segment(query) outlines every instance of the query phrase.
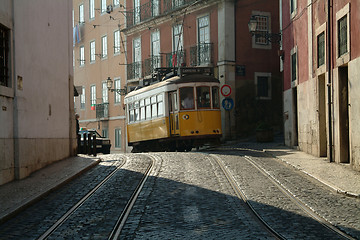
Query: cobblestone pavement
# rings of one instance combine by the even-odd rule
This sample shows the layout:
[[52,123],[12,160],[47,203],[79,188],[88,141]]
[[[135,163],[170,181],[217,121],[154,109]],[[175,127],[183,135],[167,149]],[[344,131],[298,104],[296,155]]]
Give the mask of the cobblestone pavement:
[[288,190],[321,216],[355,238],[360,239],[360,199],[348,197],[337,193],[319,182],[262,151],[228,149],[209,152],[130,154],[106,155],[101,163],[85,174],[59,189],[12,219],[0,225],[0,239],[35,239],[42,234],[69,209],[127,158],[127,162],[106,187],[101,188],[92,201],[81,206],[81,210],[71,219],[57,230],[51,239],[105,239],[114,225],[142,171],[151,158],[155,159],[155,166],[136,202],[121,233],[120,239],[274,239],[250,213],[243,201],[239,200],[214,157],[221,159],[251,203],[261,214],[264,219],[287,239],[340,239],[334,233],[330,232],[314,220],[306,215],[277,189],[273,184],[247,161],[245,156],[249,157],[269,173]]
[[346,196],[337,193],[328,187],[312,178],[274,158],[263,152],[249,151],[237,151],[235,155],[246,155],[252,157],[253,160],[274,177],[294,195],[316,212],[319,215],[334,225],[356,238],[360,239],[360,199]]
[[162,160],[162,166],[157,176],[155,176],[146,183],[142,196],[138,199],[119,239],[273,239],[249,213],[240,200],[235,196],[224,175],[216,164],[201,154],[195,153],[168,153],[155,155]]

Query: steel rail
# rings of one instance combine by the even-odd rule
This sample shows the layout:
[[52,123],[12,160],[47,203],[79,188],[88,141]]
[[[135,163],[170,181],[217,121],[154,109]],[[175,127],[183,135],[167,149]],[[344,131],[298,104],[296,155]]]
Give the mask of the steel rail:
[[347,239],[355,240],[355,238],[354,238],[340,230],[324,219],[318,215],[310,208],[287,189],[273,176],[269,173],[263,168],[254,161],[250,156],[244,155],[244,158],[251,164],[262,174],[268,178],[273,184],[299,207],[308,215],[315,220],[328,229],[339,235],[344,238]]
[[149,158],[152,160],[145,172],[141,180],[130,198],[127,203],[122,213],[118,219],[116,224],[109,236],[108,239],[118,239],[124,226],[127,219],[139,195],[143,188],[145,183],[150,175],[151,172],[154,167],[155,163],[155,157],[149,155]]
[[38,238],[38,240],[42,240],[46,239],[60,226],[68,219],[70,215],[74,213],[79,207],[83,205],[84,202],[88,199],[101,187],[107,182],[108,182],[115,173],[121,168],[125,165],[126,161],[126,160],[121,164],[114,170],[105,178],[98,184],[88,193],[81,199],[71,208],[58,220],[43,234]]
[[252,205],[248,200],[246,196],[242,190],[241,190],[236,182],[235,178],[233,176],[226,168],[221,159],[217,156],[213,154],[208,154],[212,157],[213,157],[223,172],[235,193],[239,199],[243,200],[243,201],[248,207],[251,212],[264,227],[272,234],[275,238],[285,240],[283,239],[287,239],[279,233],[274,229],[260,216]]

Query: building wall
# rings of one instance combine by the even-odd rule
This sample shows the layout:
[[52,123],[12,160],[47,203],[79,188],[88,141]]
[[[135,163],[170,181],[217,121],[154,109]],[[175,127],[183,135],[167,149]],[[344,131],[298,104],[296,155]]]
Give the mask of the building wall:
[[72,6],[71,1],[61,1],[51,4],[44,0],[39,0],[28,2],[18,1],[1,1],[1,13],[3,17],[0,23],[10,28],[12,37],[11,42],[11,85],[7,89],[1,88],[1,103],[3,107],[1,114],[1,133],[1,154],[6,157],[1,158],[1,173],[0,184],[16,179],[24,178],[34,171],[55,161],[69,157],[75,153],[75,132],[74,127],[75,123],[73,107],[73,76],[71,62],[72,57],[71,40],[71,12]]
[[[114,53],[114,32],[123,28],[124,20],[124,15],[120,12],[125,10],[120,6],[114,6],[113,10],[110,14],[100,12],[100,1],[95,1],[95,19],[89,19],[89,0],[73,0],[74,22],[74,26],[78,25],[80,30],[80,40],[75,42],[74,51],[74,76],[75,86],[81,87],[85,87],[85,104],[85,108],[81,108],[80,103],[80,96],[75,99],[76,112],[80,115],[79,123],[81,128],[96,129],[101,135],[103,130],[107,129],[112,146],[110,151],[118,151],[122,152],[126,151],[126,143],[125,112],[123,106],[123,99],[122,95],[119,103],[115,103],[115,97],[118,93],[108,91],[108,116],[102,119],[96,115],[96,108],[91,110],[90,93],[90,85],[96,85],[96,104],[100,104],[104,103],[102,85],[109,77],[113,80],[121,78],[121,88],[126,88],[126,64],[125,60],[126,44],[123,35],[120,39],[120,53]],[[121,148],[115,148],[115,128],[120,128],[122,133]],[[103,59],[100,55],[102,50],[102,36],[107,36],[107,57]],[[95,40],[95,61],[90,63],[90,42]],[[79,23],[79,7],[82,3],[84,7],[84,17],[85,23]],[[80,47],[84,45],[85,59],[84,65],[80,67]],[[107,6],[113,4],[113,0],[107,0]],[[112,88],[115,88],[114,82]]]
[[[356,23],[359,19],[358,13],[360,4],[359,0],[348,0],[334,1],[330,12],[331,18],[332,31],[330,43],[325,39],[325,65],[318,67],[318,35],[322,32],[327,33],[327,3],[323,1],[318,1],[308,5],[308,0],[297,1],[298,5],[297,12],[303,14],[291,22],[288,21],[290,18],[288,1],[283,1],[283,26],[289,26],[284,33],[284,49],[285,53],[284,70],[284,89],[285,141],[288,146],[298,146],[301,150],[316,156],[326,156],[330,159],[330,150],[333,161],[340,163],[348,163],[355,169],[359,169],[359,134],[360,129],[356,120],[359,114],[357,110],[359,101],[358,86],[356,79],[359,73],[359,44],[356,37],[360,29]],[[339,57],[338,50],[338,20],[346,15],[348,16],[348,52]],[[293,47],[297,45],[298,59],[298,81],[295,83],[290,80],[291,74],[290,56]],[[329,80],[327,71],[328,61],[328,44],[331,44],[331,85],[327,84]],[[332,143],[329,147],[329,122],[331,125]],[[296,89],[297,99],[294,99],[294,93],[289,89]],[[328,100],[330,90],[330,115],[329,117]]]

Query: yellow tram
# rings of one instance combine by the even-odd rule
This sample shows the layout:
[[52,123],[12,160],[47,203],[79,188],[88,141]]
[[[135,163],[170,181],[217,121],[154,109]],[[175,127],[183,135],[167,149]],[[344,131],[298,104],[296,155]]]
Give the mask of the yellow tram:
[[125,96],[125,100],[127,115],[127,134],[129,146],[133,146],[133,152],[161,151],[189,151],[194,147],[199,147],[205,144],[218,143],[222,135],[219,89],[219,80],[214,77],[210,74],[198,74],[196,69],[191,75],[186,69],[181,69],[179,76],[173,76],[154,84],[131,92]]

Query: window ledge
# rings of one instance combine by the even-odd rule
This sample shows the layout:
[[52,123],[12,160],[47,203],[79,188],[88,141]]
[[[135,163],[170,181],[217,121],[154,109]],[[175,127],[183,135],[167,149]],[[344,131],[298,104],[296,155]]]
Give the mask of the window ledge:
[[0,86],[0,96],[6,96],[4,97],[14,98],[14,93],[13,88],[6,87],[2,86]]

